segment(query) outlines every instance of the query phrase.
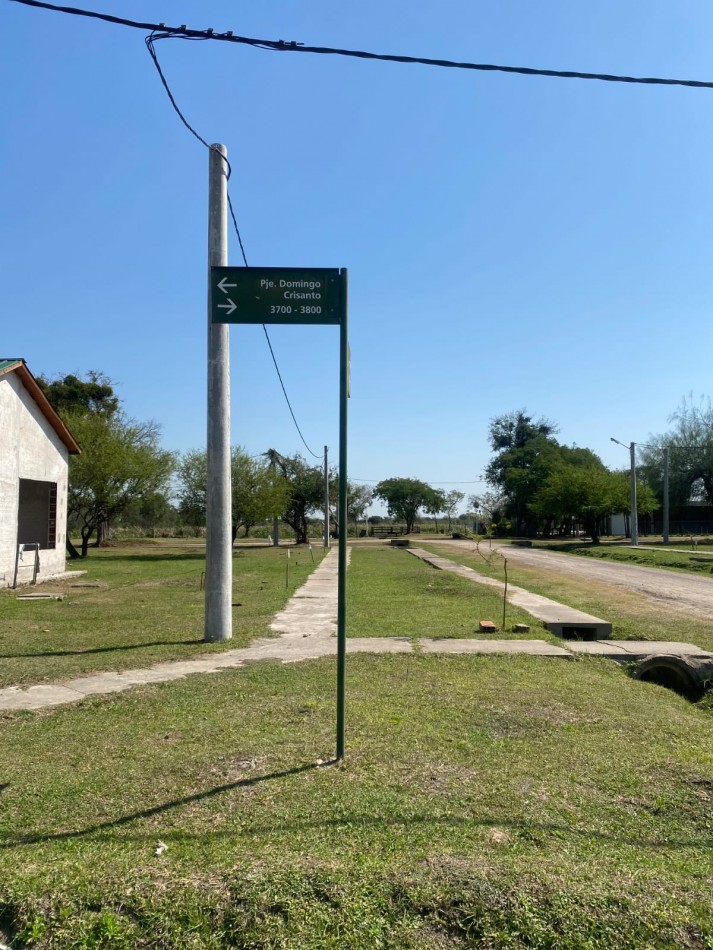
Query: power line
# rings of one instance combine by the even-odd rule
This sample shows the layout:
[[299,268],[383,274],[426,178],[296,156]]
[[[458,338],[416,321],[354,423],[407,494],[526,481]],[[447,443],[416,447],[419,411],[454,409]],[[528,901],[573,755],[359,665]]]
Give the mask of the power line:
[[[188,121],[179,107],[172,93],[161,67],[154,46],[155,39],[163,38],[153,30],[149,35],[145,37],[145,44],[154,64],[166,93],[174,110],[177,114],[184,125],[193,136],[207,149],[212,148],[209,144],[196,130]],[[232,169],[226,157],[221,155],[227,166],[227,178],[229,179],[232,173]]]
[[[158,34],[153,30],[145,39],[146,46],[154,64],[173,108],[188,131],[206,148],[217,152],[226,164],[227,168],[227,179],[229,182],[232,172],[231,165],[227,158],[204,139],[188,121],[176,102],[160,65],[154,45],[157,39],[166,38],[166,34]],[[316,458],[322,457],[312,451],[305,439],[298,423],[286,390],[266,326],[262,324],[269,349],[282,391],[294,424],[302,442],[309,453]],[[239,244],[244,264],[248,266],[247,258],[230,195],[228,192],[228,205],[234,228]]]
[[656,77],[637,77],[624,75],[532,68],[456,61],[441,59],[391,54],[381,54],[368,51],[332,47],[310,46],[295,41],[269,40],[236,35],[231,31],[219,33],[212,29],[202,30],[189,29],[186,25],[171,28],[162,23],[143,22],[78,8],[51,4],[40,0],[9,0],[27,6],[96,19],[118,25],[141,29],[155,34],[154,39],[177,38],[192,40],[211,40],[234,43],[277,52],[294,52],[347,57],[375,61],[422,65],[463,70],[507,73],[519,75],[588,80],[617,83],[672,86],[713,89],[713,82],[706,81]]
[[266,326],[263,324],[263,328],[268,345],[282,389],[286,401],[295,426],[300,437],[307,451],[315,458],[321,459],[323,456],[316,453],[310,448],[305,439],[298,424],[283,382]]

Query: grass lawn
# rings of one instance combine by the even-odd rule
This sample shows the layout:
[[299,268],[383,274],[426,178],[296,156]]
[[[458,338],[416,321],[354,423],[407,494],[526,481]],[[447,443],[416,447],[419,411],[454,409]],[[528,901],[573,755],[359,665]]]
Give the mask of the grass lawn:
[[[550,566],[539,568],[510,560],[508,570],[510,583],[611,622],[613,626],[613,639],[622,639],[679,641],[693,643],[704,649],[713,651],[713,616],[708,620],[652,606],[649,600],[635,591],[558,571]],[[481,573],[502,580],[503,575],[502,559],[495,559],[489,564],[469,545],[459,548],[453,545],[440,545],[436,542],[426,542],[423,547],[446,558],[468,566]]]
[[631,680],[614,664],[519,657],[416,657],[350,657],[348,667],[347,761],[340,767],[317,767],[334,749],[334,661],[320,660],[286,668],[264,663],[239,671],[153,686],[44,713],[3,715],[0,724],[3,753],[0,800],[0,927],[17,947],[127,948],[518,947],[588,948],[712,947],[713,851],[713,716],[670,692]]
[[[440,637],[459,638],[479,636],[479,621],[491,619],[500,629],[503,615],[503,597],[497,591],[434,568],[400,548],[378,545],[353,545],[351,551],[351,565],[349,575],[348,635],[355,637]],[[498,631],[497,638],[511,638],[507,631],[517,622],[531,625],[530,635],[517,634],[516,638],[550,638],[541,623],[519,608],[507,603],[505,631]]]
[[[87,571],[86,575],[64,582],[0,591],[0,686],[64,680],[95,671],[137,668],[172,659],[186,659],[196,654],[245,646],[258,636],[269,635],[268,623],[323,557],[323,548],[292,547],[288,566],[286,547],[275,548],[264,545],[236,546],[234,552],[233,639],[222,644],[204,644],[204,594],[201,588],[201,575],[205,568],[205,544],[182,542],[148,541],[93,550],[86,560],[69,564]],[[17,594],[61,592],[63,601],[17,601]]]
[[[555,950],[713,948],[713,717],[710,702],[694,706],[672,692],[628,678],[623,667],[593,658],[565,660],[522,656],[439,656],[417,654],[347,658],[347,760],[330,766],[335,744],[335,659],[284,665],[268,662],[213,675],[198,675],[33,713],[0,713],[0,944],[41,950],[185,950],[355,948],[551,948]],[[71,589],[96,613],[83,642],[103,660],[130,655],[137,666],[152,648],[140,627],[162,628],[150,637],[170,653],[197,593],[201,561],[162,548],[150,555],[142,548],[110,550],[90,562],[91,580],[107,587]],[[412,636],[469,634],[485,590],[431,568],[406,553],[377,546],[353,549],[349,581],[349,633]],[[236,557],[236,589],[250,593],[250,630],[263,633],[270,613],[284,603],[285,558],[265,547]],[[43,641],[59,642],[51,613],[33,641],[42,676],[54,679],[65,657],[41,656]],[[1,605],[14,619],[13,651],[21,641],[20,609],[68,605],[16,602],[10,594]],[[307,550],[295,571],[305,576],[312,563]]]

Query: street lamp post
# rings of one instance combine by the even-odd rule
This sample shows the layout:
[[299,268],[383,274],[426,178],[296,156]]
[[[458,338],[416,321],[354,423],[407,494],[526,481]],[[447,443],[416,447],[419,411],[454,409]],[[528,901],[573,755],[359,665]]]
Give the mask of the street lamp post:
[[638,517],[637,502],[636,479],[636,468],[635,449],[636,443],[632,441],[629,446],[630,454],[631,480],[630,492],[631,494],[631,546],[638,546]]
[[[631,543],[633,547],[638,544],[638,513],[636,509],[636,476],[635,447],[637,443],[631,442],[628,446],[610,436],[610,441],[629,449],[630,453],[631,479],[631,506],[632,510],[631,525]],[[663,542],[666,546],[670,543],[669,536],[669,447],[665,446],[661,448],[663,456],[663,503],[662,530]],[[646,448],[659,448],[658,446],[642,443],[637,444]]]
[[632,441],[628,446],[613,437],[609,437],[611,441],[624,447],[629,449],[630,453],[630,503],[631,509],[630,522],[631,546],[638,546],[638,519],[636,489],[636,470],[635,449],[636,443]]

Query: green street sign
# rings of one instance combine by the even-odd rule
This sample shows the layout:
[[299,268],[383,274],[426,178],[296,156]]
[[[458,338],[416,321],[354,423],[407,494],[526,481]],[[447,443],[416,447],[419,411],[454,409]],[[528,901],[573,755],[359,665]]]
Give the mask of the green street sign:
[[325,269],[266,267],[229,267],[213,266],[211,270],[211,318],[213,323],[252,324],[339,324],[342,318],[342,298],[340,272],[338,268]]
[[[209,308],[211,324],[326,324],[339,325],[339,370],[340,386],[339,409],[339,525],[347,526],[347,406],[350,393],[350,376],[351,358],[348,341],[347,287],[348,275],[347,269],[212,266],[210,270],[209,293]],[[340,540],[338,558],[337,632],[337,656],[336,761],[343,760],[345,753],[346,679],[346,593],[347,551],[346,538]]]

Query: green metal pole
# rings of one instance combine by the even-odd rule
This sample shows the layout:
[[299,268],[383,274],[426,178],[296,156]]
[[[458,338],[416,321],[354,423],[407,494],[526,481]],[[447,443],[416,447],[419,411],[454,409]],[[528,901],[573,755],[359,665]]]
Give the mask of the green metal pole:
[[337,654],[337,740],[336,759],[341,762],[345,754],[345,699],[346,677],[346,586],[347,552],[347,412],[349,362],[348,355],[348,320],[347,307],[348,273],[346,268],[340,270],[341,307],[340,330],[340,390],[339,453],[339,497],[338,501],[339,521],[338,579]]

